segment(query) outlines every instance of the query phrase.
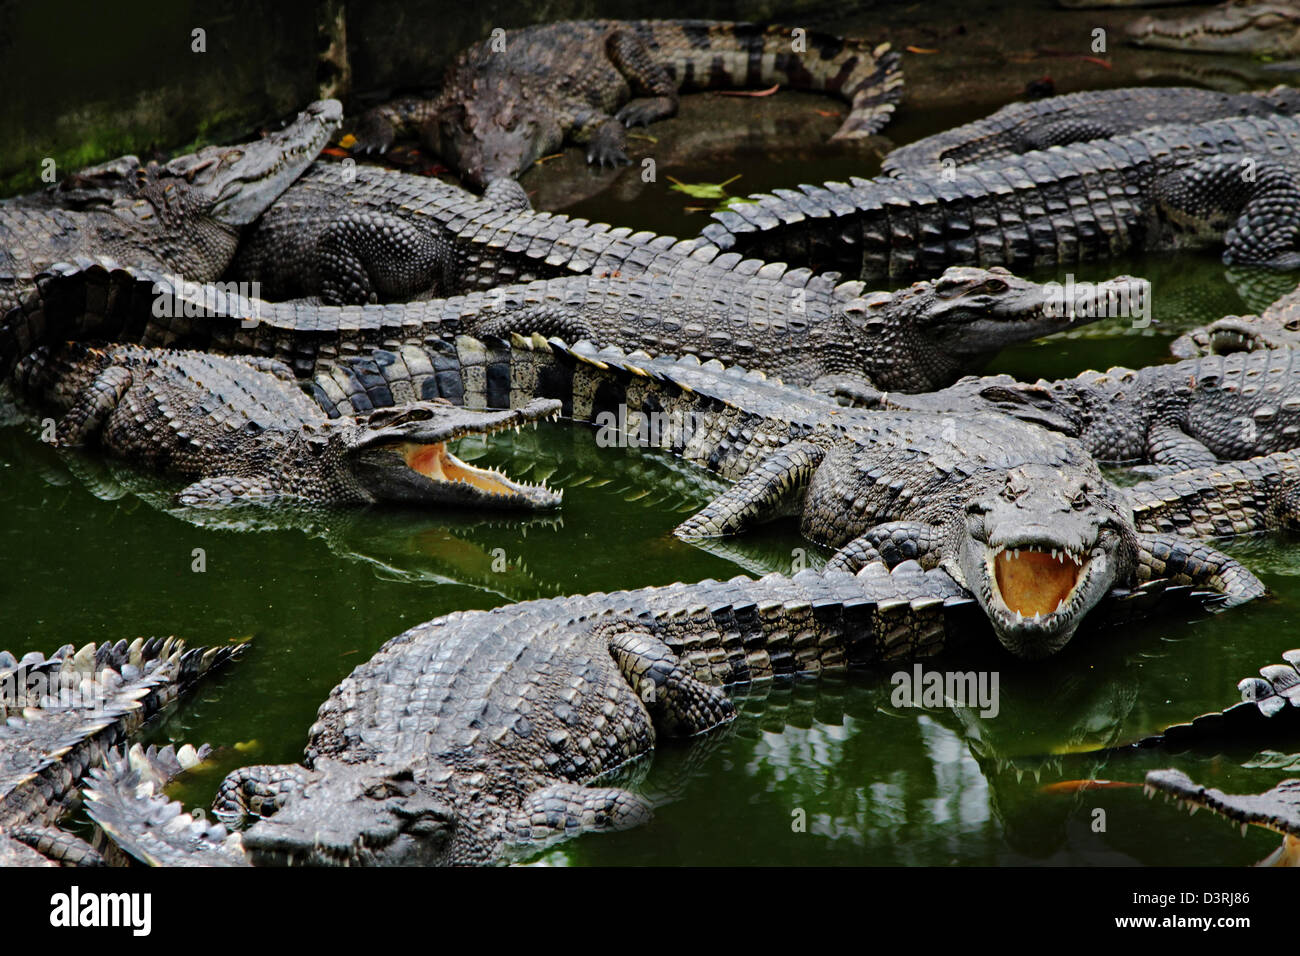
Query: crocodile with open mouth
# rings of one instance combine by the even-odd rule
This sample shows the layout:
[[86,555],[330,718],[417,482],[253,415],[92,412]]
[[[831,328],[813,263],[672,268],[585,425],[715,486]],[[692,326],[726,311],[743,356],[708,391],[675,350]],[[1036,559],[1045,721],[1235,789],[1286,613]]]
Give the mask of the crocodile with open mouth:
[[0,201],[0,312],[19,304],[32,287],[36,275],[53,264],[77,256],[108,255],[120,261],[182,275],[199,282],[216,280],[234,257],[241,229],[255,220],[309,166],[343,118],[339,102],[328,99],[312,104],[285,128],[256,141],[227,147],[208,146],[160,165],[125,157],[97,167],[74,179],[58,202]]
[[1291,349],[1300,347],[1300,287],[1280,298],[1257,315],[1228,315],[1181,335],[1170,344],[1171,353],[1178,358],[1190,358],[1202,355],[1277,349]]
[[12,381],[19,394],[62,411],[53,436],[61,446],[96,441],[108,451],[154,470],[197,480],[177,494],[180,504],[195,506],[255,500],[296,499],[320,504],[386,501],[416,504],[500,508],[545,509],[557,506],[561,496],[546,487],[519,483],[496,471],[467,465],[448,450],[447,443],[469,434],[487,434],[556,416],[560,403],[539,399],[513,411],[474,412],[442,402],[415,402],[331,421],[296,384],[288,367],[269,358],[213,356],[205,353],[71,342],[61,346],[41,346],[18,363]]
[[[1237,684],[1243,700],[1221,712],[1202,715],[1189,722],[1170,727],[1131,746],[1143,750],[1155,748],[1185,750],[1213,745],[1217,748],[1253,746],[1277,740],[1293,743],[1300,738],[1300,649],[1282,653],[1283,663],[1260,668],[1258,677],[1245,678]],[[1241,826],[1243,835],[1251,824],[1282,834],[1282,846],[1258,865],[1279,866],[1300,866],[1300,779],[1285,779],[1262,793],[1235,794],[1198,784],[1187,773],[1173,768],[1147,772],[1144,786],[1149,797],[1159,793],[1187,808],[1208,810]]]
[[1300,4],[1293,0],[1231,0],[1204,12],[1169,18],[1142,17],[1126,25],[1128,40],[1139,46],[1208,53],[1224,52],[1282,56],[1300,55]]
[[20,658],[0,651],[0,865],[98,865],[104,862],[102,853],[55,824],[76,803],[84,774],[212,669],[240,655],[244,645],[186,650],[184,642],[169,638],[63,647],[48,658],[36,651]]
[[1300,202],[1300,118],[1279,115],[1214,120],[1196,124],[1161,126],[1134,133],[923,173],[780,190],[751,196],[716,213],[699,238],[731,252],[874,281],[925,275],[953,265],[1002,266],[1018,270],[1098,260],[1145,251],[1223,247],[1224,262],[1281,269],[1300,268],[1300,239],[1293,211]]
[[[203,306],[202,330],[217,348],[297,359],[318,403],[330,416],[353,416],[405,401],[443,399],[477,408],[508,408],[543,397],[559,400],[565,416],[598,425],[598,442],[652,444],[737,483],[677,529],[687,537],[733,534],[769,520],[798,515],[805,536],[830,547],[909,528],[917,537],[900,545],[929,562],[940,562],[981,597],[998,633],[1018,654],[1050,653],[1067,642],[1083,617],[1109,588],[1161,576],[1187,580],[1227,594],[1230,602],[1256,597],[1263,589],[1239,564],[1197,543],[1161,535],[1139,535],[1124,496],[1105,480],[1079,441],[997,413],[953,414],[866,411],[841,407],[825,395],[773,383],[761,375],[690,357],[675,361],[535,336],[482,341],[467,336],[377,349],[374,342],[400,340],[401,315],[384,309],[315,309],[299,329],[290,314],[271,307],[248,329],[242,308],[215,294],[193,293]],[[125,270],[93,269],[42,285],[43,300],[5,329],[28,348],[37,334],[169,337],[190,334],[190,321],[158,328],[147,305],[157,300],[156,285]],[[978,556],[999,545],[1014,549],[995,568]],[[1008,601],[998,586],[998,569],[1019,594]],[[1038,529],[1003,541],[1015,524]],[[922,529],[941,527],[958,535],[946,538]],[[1043,582],[1052,594],[1030,595],[1036,582]],[[1033,564],[1041,574],[1011,574]]]
[[357,126],[358,150],[385,150],[398,132],[418,132],[430,148],[472,185],[482,187],[497,179],[518,177],[537,160],[572,142],[585,145],[589,163],[626,163],[626,128],[675,115],[681,90],[782,86],[838,94],[852,105],[835,138],[858,138],[877,132],[889,119],[903,87],[898,55],[887,46],[819,33],[742,23],[695,20],[590,20],[543,24],[505,32],[462,52],[447,69],[439,95],[433,99],[406,98],[371,110]]
[[856,546],[857,539],[895,542],[882,553],[890,564],[912,557],[944,568],[975,594],[1004,644],[1023,657],[1052,653],[1066,643],[1088,611],[1111,588],[1163,576],[1222,592],[1230,604],[1263,594],[1261,585],[1239,564],[1196,541],[1137,531],[1125,496],[1105,479],[1077,441],[998,414],[937,415],[875,412],[843,408],[816,394],[771,384],[759,376],[687,360],[671,361],[516,335],[510,344],[461,338],[434,352],[412,347],[347,359],[315,375],[314,392],[322,407],[344,413],[385,393],[422,393],[445,388],[455,400],[490,407],[514,404],[537,392],[560,399],[566,416],[598,425],[598,441],[645,443],[664,448],[735,483],[676,530],[684,538],[734,534],[773,519],[796,515],[807,538],[830,547]]

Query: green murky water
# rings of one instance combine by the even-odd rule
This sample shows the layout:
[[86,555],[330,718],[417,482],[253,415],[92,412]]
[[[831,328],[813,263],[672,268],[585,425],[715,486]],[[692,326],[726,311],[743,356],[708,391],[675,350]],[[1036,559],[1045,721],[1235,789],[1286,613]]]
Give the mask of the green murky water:
[[[198,526],[166,511],[165,500],[130,471],[91,456],[58,454],[20,427],[0,427],[0,602],[4,645],[16,652],[143,635],[178,634],[199,645],[253,636],[251,651],[151,732],[153,740],[207,741],[220,748],[216,760],[177,791],[188,804],[207,804],[223,773],[243,763],[295,761],[327,691],[390,636],[437,614],[548,595],[651,585],[789,568],[795,548],[812,550],[789,524],[746,539],[735,556],[712,555],[671,538],[670,529],[719,486],[655,451],[597,449],[590,431],[563,423],[462,453],[566,488],[564,511],[552,519],[522,522],[394,511],[360,511],[315,517],[305,529],[247,531]],[[1062,794],[1041,789],[1058,781],[1095,777],[1131,783],[1156,766],[1176,764],[1202,781],[1227,788],[1266,789],[1277,775],[1239,767],[1248,754],[1133,755],[1103,763],[1070,754],[1129,740],[1235,700],[1234,682],[1300,642],[1296,629],[1300,562],[1295,540],[1270,535],[1226,544],[1274,590],[1275,598],[1208,619],[1167,620],[1093,633],[1044,666],[1021,666],[988,642],[930,666],[998,670],[1001,711],[994,719],[959,710],[894,708],[888,673],[778,686],[744,701],[743,717],[725,732],[695,744],[665,743],[641,786],[659,805],[654,823],[637,831],[584,838],[544,853],[541,862],[579,864],[942,864],[1042,863],[1247,864],[1269,853],[1276,840],[1260,830],[1247,836],[1205,814],[1192,819],[1128,786]],[[1255,277],[1228,274],[1212,257],[1119,262],[1075,270],[1080,281],[1127,271],[1153,279],[1154,324],[1144,330],[1116,320],[1004,353],[990,369],[1029,376],[1070,375],[1084,368],[1166,361],[1168,341],[1180,330],[1226,313],[1250,311],[1260,298]],[[790,164],[775,150],[661,169],[685,181],[720,181],[739,169],[745,191],[875,171],[871,156],[834,151]],[[682,235],[697,230],[702,218],[662,180],[631,192],[594,195],[571,207],[574,214]],[[915,117],[894,134],[902,141],[964,117]],[[1095,810],[1105,810],[1105,832],[1094,832]]]

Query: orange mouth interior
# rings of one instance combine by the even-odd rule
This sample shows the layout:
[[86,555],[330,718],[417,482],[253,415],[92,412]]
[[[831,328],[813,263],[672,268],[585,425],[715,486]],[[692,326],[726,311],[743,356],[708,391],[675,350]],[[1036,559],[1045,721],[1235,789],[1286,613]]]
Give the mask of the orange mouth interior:
[[403,443],[399,449],[407,466],[433,481],[454,482],[464,482],[487,493],[502,495],[515,494],[515,489],[506,484],[495,472],[470,466],[447,451],[445,443],[438,442],[427,444]]
[[996,584],[1003,600],[1009,610],[1028,616],[1053,613],[1067,598],[1078,580],[1082,565],[1067,555],[1054,556],[1050,553],[1034,549],[1008,550],[997,553],[994,562]]

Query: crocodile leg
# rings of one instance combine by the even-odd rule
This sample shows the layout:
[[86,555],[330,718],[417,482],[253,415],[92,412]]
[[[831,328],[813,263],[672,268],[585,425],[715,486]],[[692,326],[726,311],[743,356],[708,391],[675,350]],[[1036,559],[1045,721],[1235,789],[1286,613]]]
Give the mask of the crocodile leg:
[[628,165],[632,162],[626,154],[626,128],[621,122],[605,113],[593,110],[589,113],[575,117],[576,125],[569,137],[575,142],[586,145],[586,159],[589,164],[604,166]]
[[1195,468],[1213,467],[1218,462],[1217,458],[1205,445],[1188,435],[1177,425],[1163,423],[1155,425],[1149,430],[1147,438],[1148,450],[1151,459],[1160,471],[1182,471]]
[[352,150],[367,153],[385,153],[398,136],[414,137],[426,123],[434,119],[441,108],[441,101],[412,97],[406,97],[378,106],[362,115],[353,131],[355,142]]
[[826,394],[835,399],[856,407],[879,407],[885,393],[875,388],[869,380],[862,376],[843,373],[820,376],[808,386],[813,390]]
[[678,656],[663,641],[642,629],[619,630],[609,638],[609,649],[624,678],[649,710],[657,728],[671,736],[690,736],[708,731],[734,718],[735,706],[721,689],[703,683],[686,672]]
[[1138,555],[1137,576],[1140,582],[1156,578],[1167,578],[1176,583],[1207,587],[1225,596],[1224,606],[1234,606],[1265,595],[1266,588],[1251,572],[1234,559],[1201,542],[1175,535],[1154,533],[1138,535]]
[[528,794],[520,808],[506,823],[510,845],[525,847],[567,839],[585,832],[622,830],[644,825],[652,818],[652,809],[646,801],[625,789],[589,787],[566,782],[553,785]]
[[37,851],[47,858],[63,866],[101,866],[105,864],[103,856],[89,844],[77,837],[56,827],[31,825],[13,828],[7,831],[7,835]]
[[115,365],[106,369],[96,377],[77,399],[57,425],[56,434],[58,444],[65,446],[81,445],[96,432],[116,407],[131,386],[133,380],[130,370]]
[[800,514],[811,479],[827,454],[825,448],[810,442],[798,441],[784,446],[734,485],[676,528],[673,532],[680,537],[707,537],[738,533],[754,525],[784,516]]
[[628,82],[634,97],[616,113],[615,118],[626,127],[644,125],[676,115],[679,105],[679,99],[675,83],[665,68],[654,61],[654,57],[643,41],[630,31],[618,29],[606,39],[606,55]]
[[508,338],[512,333],[526,336],[536,333],[549,337],[554,336],[568,341],[595,340],[599,337],[598,330],[574,311],[563,306],[539,305],[512,312],[493,316],[480,320],[470,320],[470,333],[478,337],[489,337]]
[[306,784],[309,772],[300,765],[256,765],[241,768],[230,773],[221,783],[212,805],[213,814],[229,826],[240,826],[248,817],[265,818],[275,813],[287,799],[299,793]]
[[1113,137],[1118,131],[1115,124],[1109,123],[1100,117],[1083,119],[1065,119],[1031,126],[1020,135],[1021,152],[1027,152],[1045,149],[1058,145],[1068,145],[1073,143]]
[[507,177],[502,177],[493,180],[486,185],[481,197],[501,211],[527,212],[532,211],[533,207],[527,193],[523,187],[517,180]]
[[176,500],[182,505],[195,507],[227,505],[237,501],[269,499],[282,496],[285,492],[278,479],[271,475],[251,477],[244,476],[220,475],[206,477],[190,484],[177,493]]
[[448,253],[439,234],[419,228],[407,220],[385,214],[362,210],[350,213],[342,220],[327,227],[317,242],[317,253],[321,268],[321,300],[328,304],[362,304],[383,301],[402,301],[439,292],[442,263],[448,262]]
[[1163,176],[1155,183],[1153,191],[1156,202],[1176,231],[1211,241],[1222,233],[1225,246],[1223,261],[1227,264],[1253,264],[1281,268],[1300,267],[1300,252],[1297,248],[1297,219],[1300,215],[1300,188],[1293,170],[1260,156],[1239,154],[1207,158]]
[[882,562],[891,568],[907,560],[915,560],[924,568],[938,567],[943,540],[939,530],[930,525],[916,522],[897,521],[880,524],[841,547],[828,561],[825,570],[855,573],[872,562]]
[[1226,248],[1223,257],[1225,264],[1260,264],[1279,269],[1300,269],[1300,184],[1294,170],[1270,162],[1260,164],[1256,172],[1256,189],[1236,223],[1225,235]]

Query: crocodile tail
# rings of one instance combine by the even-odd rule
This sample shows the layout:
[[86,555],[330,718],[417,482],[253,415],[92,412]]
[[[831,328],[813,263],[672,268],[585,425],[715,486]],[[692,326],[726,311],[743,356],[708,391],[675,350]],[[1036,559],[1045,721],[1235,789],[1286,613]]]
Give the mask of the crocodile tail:
[[222,823],[210,821],[199,810],[189,813],[161,793],[161,786],[185,765],[172,750],[145,753],[134,747],[130,752],[113,751],[103,765],[91,770],[85,791],[86,813],[118,848],[140,862],[155,866],[247,866],[239,833],[230,833]]
[[1188,722],[1172,725],[1157,734],[1142,739],[1131,745],[1138,749],[1162,748],[1171,749],[1188,749],[1193,747],[1247,742],[1260,747],[1270,741],[1293,739],[1300,724],[1300,648],[1282,653],[1283,663],[1259,668],[1260,677],[1247,677],[1236,684],[1242,700],[1220,711],[1201,715]]
[[5,698],[0,714],[6,732],[0,746],[5,752],[38,754],[35,760],[0,772],[0,821],[7,825],[53,822],[71,798],[80,772],[103,759],[105,754],[214,668],[239,655],[244,645],[186,650],[184,642],[171,638],[85,645],[79,651],[69,644],[48,658],[32,653],[20,659],[0,651],[0,690]]
[[797,28],[704,20],[640,21],[634,27],[682,91],[733,88],[763,88],[778,84],[791,89],[834,94],[850,104],[850,112],[831,139],[854,139],[876,134],[889,120],[902,94],[903,80],[899,54],[891,50],[888,43],[873,44],[867,41]]

